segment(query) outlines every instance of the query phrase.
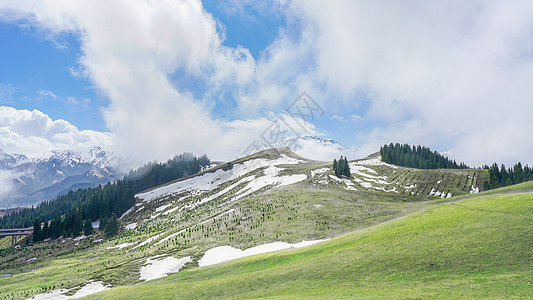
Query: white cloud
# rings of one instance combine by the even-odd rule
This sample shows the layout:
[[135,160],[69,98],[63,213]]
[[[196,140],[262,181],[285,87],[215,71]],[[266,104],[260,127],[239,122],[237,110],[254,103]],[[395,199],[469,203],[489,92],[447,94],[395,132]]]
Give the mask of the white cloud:
[[[304,90],[332,114],[342,115],[355,109],[364,113],[364,119],[354,114],[349,120],[373,128],[368,132],[354,132],[354,138],[361,146],[361,153],[375,151],[384,143],[395,141],[455,149],[454,158],[473,164],[501,161],[507,163],[521,160],[533,164],[533,140],[529,138],[533,125],[530,119],[533,103],[530,99],[530,85],[533,78],[533,4],[529,1],[434,1],[380,2],[339,0],[334,2],[299,0],[272,5],[277,12],[285,13],[290,27],[281,29],[278,38],[255,60],[245,48],[230,48],[222,45],[223,34],[217,32],[219,25],[197,0],[167,1],[49,1],[3,1],[0,19],[15,21],[24,20],[50,33],[69,31],[79,35],[82,49],[81,68],[71,68],[74,74],[89,78],[111,101],[104,114],[107,125],[116,136],[118,147],[144,159],[164,159],[181,151],[206,152],[214,158],[229,158],[255,135],[261,134],[260,124],[266,123],[263,111],[283,109]],[[171,84],[168,77],[178,70],[207,81],[209,90],[201,100]],[[225,88],[233,94],[241,120],[227,122],[214,118],[211,109]],[[264,4],[246,1],[245,5],[231,5],[238,13],[252,5],[262,8]]]
[[3,202],[7,199],[9,199],[13,194],[14,193],[13,186],[11,183],[13,179],[14,180],[18,177],[16,173],[10,170],[6,170],[0,169],[0,203],[4,204]]
[[15,93],[15,89],[11,84],[7,83],[1,83],[0,81],[0,101],[2,101],[4,103],[11,103],[13,100],[13,94]]
[[530,114],[533,109],[530,88],[533,77],[533,4],[529,1],[430,1],[385,2],[379,1],[336,1],[326,5],[319,1],[294,1],[292,8],[295,13],[300,11],[304,26],[304,36],[310,37],[309,47],[313,47],[316,55],[316,79],[326,83],[329,94],[342,92],[340,101],[353,101],[351,96],[359,90],[371,91],[370,104],[366,118],[378,124],[372,132],[360,135],[360,140],[373,148],[386,142],[395,141],[444,146],[448,149],[454,147],[456,158],[472,164],[479,164],[497,160],[508,162],[521,160],[533,163],[533,140],[527,137],[533,130]]
[[[123,1],[70,1],[66,3],[62,1],[9,1],[3,4],[12,10],[0,10],[3,19],[16,20],[25,20],[34,26],[53,33],[68,31],[79,34],[83,54],[80,60],[83,70],[70,68],[77,77],[81,74],[91,79],[102,92],[109,97],[111,104],[103,110],[107,127],[113,132],[116,144],[120,152],[132,155],[140,161],[156,159],[163,160],[182,151],[205,153],[216,159],[229,159],[237,155],[236,149],[243,149],[267,128],[261,126],[270,122],[263,117],[265,110],[272,109],[285,98],[295,99],[299,91],[289,95],[286,87],[275,82],[280,75],[266,62],[256,62],[247,49],[223,47],[221,43],[222,38],[217,32],[217,23],[203,8],[200,1],[194,0],[170,1],[135,1]],[[215,119],[209,109],[218,97],[219,90],[229,86],[235,88],[240,115],[248,119],[231,122]],[[205,101],[194,99],[192,95],[172,85],[167,77],[179,70],[206,80],[212,88],[208,92]]]
[[40,90],[36,93],[42,98],[50,98],[54,100],[57,100],[57,96],[52,92],[50,90],[42,89],[44,90]]
[[364,119],[364,118],[356,114],[352,114],[349,119],[345,118],[345,117],[334,114],[330,119],[340,121],[338,122],[346,123],[365,120]]
[[352,114],[351,116],[351,120],[353,121],[357,121],[359,120],[363,121],[364,119],[364,118],[356,114]]
[[333,120],[337,120],[337,121],[345,123],[348,122],[343,116],[335,115],[334,115],[330,118]]
[[0,149],[7,153],[23,154],[31,157],[40,156],[55,150],[84,150],[92,146],[96,146],[111,147],[113,135],[109,133],[105,133],[89,130],[78,130],[75,126],[64,120],[53,120],[45,114],[37,110],[18,110],[10,107],[0,106]]
[[200,73],[205,60],[220,43],[214,20],[204,12],[199,1],[138,1],[134,4],[130,1],[67,1],[7,1],[11,11],[3,11],[4,19],[24,19],[36,26],[52,32],[70,31],[79,34],[83,53],[80,62],[85,69],[83,73],[89,77],[102,92],[110,98],[111,103],[103,112],[107,125],[115,135],[117,145],[123,151],[146,160],[155,159],[165,159],[178,152],[185,151],[202,152],[221,135],[221,124],[210,117],[210,112],[192,97],[173,88],[167,76],[179,68],[192,73]]

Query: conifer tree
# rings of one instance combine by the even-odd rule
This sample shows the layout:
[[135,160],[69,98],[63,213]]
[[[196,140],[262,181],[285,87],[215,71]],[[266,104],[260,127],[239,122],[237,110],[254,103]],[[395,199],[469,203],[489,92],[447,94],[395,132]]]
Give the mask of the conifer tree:
[[61,235],[62,230],[61,221],[61,216],[58,214],[60,213],[56,213],[53,220],[51,221],[50,230],[50,237],[53,238],[59,238]]
[[349,164],[347,159],[346,157],[344,158],[345,162],[345,171],[344,175],[348,177],[352,176],[351,175]]
[[43,240],[49,238],[50,234],[49,236],[49,230],[48,221],[45,221],[43,226],[42,229],[42,234],[41,232],[42,238]]
[[334,159],[333,164],[333,168],[336,176],[340,178],[342,176],[350,177],[351,175],[347,158],[342,156],[341,156],[339,160]]
[[111,237],[116,235],[118,232],[119,227],[118,220],[117,216],[114,213],[109,219],[105,227],[105,232],[107,237]]
[[100,231],[104,231],[106,227],[108,220],[108,218],[104,217],[100,219],[99,228]]
[[87,236],[92,235],[94,232],[92,225],[92,223],[90,219],[86,219],[84,223],[84,235]]
[[82,230],[83,228],[83,222],[82,217],[81,210],[77,209],[73,219],[72,230],[72,235],[74,236],[78,236]]
[[33,241],[36,242],[40,241],[41,239],[41,219],[37,217],[38,218],[35,218],[33,226]]

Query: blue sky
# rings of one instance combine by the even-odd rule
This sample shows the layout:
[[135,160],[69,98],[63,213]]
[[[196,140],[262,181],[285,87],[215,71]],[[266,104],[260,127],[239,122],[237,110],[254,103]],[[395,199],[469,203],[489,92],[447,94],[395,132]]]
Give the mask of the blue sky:
[[[320,1],[262,1],[244,0],[219,1],[169,0],[157,2],[139,1],[135,7],[124,1],[109,3],[105,1],[75,2],[6,1],[0,5],[0,105],[17,110],[3,109],[0,118],[0,148],[27,153],[43,148],[74,147],[105,140],[120,152],[143,159],[164,159],[183,151],[207,153],[218,158],[231,159],[262,133],[303,92],[307,92],[326,111],[322,117],[302,120],[305,133],[335,139],[348,146],[359,148],[361,156],[374,152],[384,143],[401,142],[426,145],[441,151],[450,151],[455,158],[474,165],[495,161],[509,163],[520,161],[533,163],[533,144],[529,137],[533,125],[527,112],[533,110],[529,89],[533,73],[533,36],[533,6],[526,1],[513,3],[477,1],[462,3],[410,1],[406,3],[343,1],[325,4]],[[500,124],[485,123],[490,118],[499,118]],[[43,113],[27,114],[23,110],[36,110]]]
[[[54,119],[64,119],[81,129],[91,129],[101,131],[108,130],[99,113],[99,108],[108,104],[108,100],[100,95],[94,90],[90,81],[86,79],[73,76],[70,70],[77,67],[80,54],[80,46],[75,36],[68,34],[55,37],[53,41],[48,40],[39,35],[38,29],[30,28],[24,28],[16,24],[0,23],[0,39],[2,43],[0,50],[0,80],[5,90],[11,90],[12,94],[9,98],[3,96],[0,100],[0,105],[10,106],[19,109],[39,110],[47,114]],[[87,98],[89,103],[85,102]]]

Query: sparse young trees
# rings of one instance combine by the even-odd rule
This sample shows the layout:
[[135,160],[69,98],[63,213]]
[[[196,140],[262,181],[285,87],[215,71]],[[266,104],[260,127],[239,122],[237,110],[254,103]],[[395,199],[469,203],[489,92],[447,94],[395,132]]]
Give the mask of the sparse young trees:
[[[420,146],[410,146],[406,144],[401,145],[397,143],[391,144],[382,146],[380,150],[382,161],[401,166],[424,169],[437,169],[441,168],[456,169],[463,169],[470,168],[464,163],[457,164],[456,161],[443,156],[436,151],[432,152],[429,148]],[[526,181],[533,180],[533,168],[528,166],[524,166],[519,162],[511,168],[507,168],[502,164],[500,168],[495,162],[492,166],[483,166],[484,169],[489,171],[489,179],[483,182],[483,189],[486,190],[519,183]]]

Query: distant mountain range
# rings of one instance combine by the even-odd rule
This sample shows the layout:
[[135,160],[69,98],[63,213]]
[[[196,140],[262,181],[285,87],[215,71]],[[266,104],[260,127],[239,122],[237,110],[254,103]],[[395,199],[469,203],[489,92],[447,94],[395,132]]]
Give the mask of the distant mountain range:
[[58,195],[63,194],[75,189],[91,187],[116,179],[123,175],[123,161],[114,152],[98,147],[93,147],[83,151],[66,150],[62,151],[55,151],[40,157],[29,157],[19,154],[7,154],[0,149],[0,184],[5,185],[0,191],[0,208],[6,208],[33,205],[43,201],[52,199]]
[[[125,161],[115,153],[101,147],[96,146],[82,151],[67,150],[61,151],[56,151],[36,157],[28,157],[24,155],[6,153],[0,149],[0,186],[0,209],[7,208],[31,206],[77,189],[92,187],[115,180],[123,176],[127,170]],[[296,139],[292,138],[280,139],[274,142],[265,142],[254,144],[253,152],[276,147],[288,147],[296,153],[314,160],[323,161],[328,161],[343,155],[351,159],[358,158],[360,154],[357,149],[347,147],[332,139],[326,139],[314,136],[303,136]]]

